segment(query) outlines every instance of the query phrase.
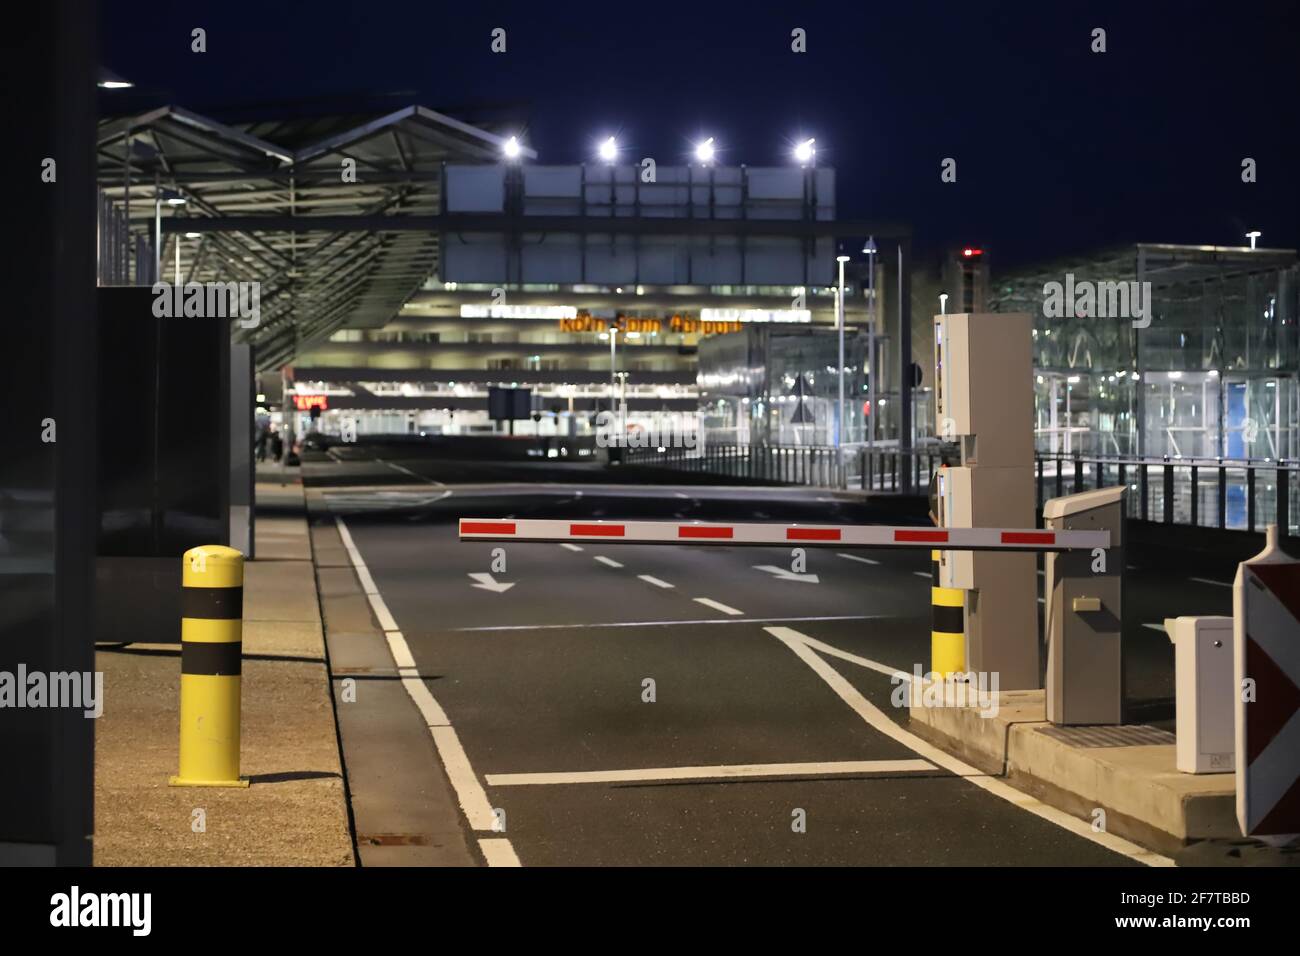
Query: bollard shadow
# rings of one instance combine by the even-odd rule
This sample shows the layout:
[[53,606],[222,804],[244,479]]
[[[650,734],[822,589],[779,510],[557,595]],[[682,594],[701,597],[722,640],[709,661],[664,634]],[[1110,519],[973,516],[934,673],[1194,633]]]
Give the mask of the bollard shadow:
[[341,779],[341,773],[329,771],[286,771],[284,772],[249,775],[248,779],[251,785],[281,783],[302,780],[331,779]]

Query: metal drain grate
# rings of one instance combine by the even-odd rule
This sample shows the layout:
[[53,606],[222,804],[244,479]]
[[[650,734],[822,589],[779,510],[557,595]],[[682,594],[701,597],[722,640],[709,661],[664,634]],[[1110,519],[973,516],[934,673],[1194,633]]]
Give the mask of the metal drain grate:
[[1085,748],[1100,748],[1157,745],[1173,745],[1177,739],[1174,734],[1159,728],[1143,725],[1120,726],[1040,727],[1039,732],[1074,747]]

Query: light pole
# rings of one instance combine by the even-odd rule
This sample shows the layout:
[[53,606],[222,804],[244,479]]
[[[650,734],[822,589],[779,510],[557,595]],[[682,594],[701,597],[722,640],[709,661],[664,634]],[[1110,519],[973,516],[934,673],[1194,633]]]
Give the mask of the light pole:
[[1256,245],[1257,239],[1263,234],[1259,231],[1255,230],[1247,233],[1246,236],[1250,242],[1250,249],[1252,250],[1256,249]]
[[875,326],[876,322],[875,273],[874,259],[878,250],[873,237],[868,237],[862,252],[868,256],[869,274],[869,295],[870,308],[868,330],[868,353],[867,360],[868,382],[868,406],[870,410],[867,423],[866,441],[869,453],[874,444],[874,424],[877,415],[876,394]]
[[837,318],[838,334],[838,426],[836,436],[836,448],[842,448],[845,425],[845,286],[844,269],[849,257],[845,255],[837,256],[838,270]]
[[611,324],[608,329],[608,333],[610,342],[610,409],[611,413],[615,413],[616,377],[616,338],[618,330],[617,325]]
[[941,314],[946,315],[946,303],[949,297],[948,293],[941,293],[939,297],[941,306]]

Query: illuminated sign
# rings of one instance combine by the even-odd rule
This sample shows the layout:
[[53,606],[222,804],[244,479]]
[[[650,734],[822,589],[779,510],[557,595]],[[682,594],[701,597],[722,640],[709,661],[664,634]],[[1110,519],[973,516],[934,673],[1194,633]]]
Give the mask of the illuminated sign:
[[313,408],[318,408],[322,410],[328,410],[328,400],[326,395],[322,394],[296,394],[292,395],[295,407],[299,411],[308,411]]
[[614,319],[602,318],[583,312],[573,318],[559,320],[560,331],[583,333],[606,333],[611,325],[615,325],[621,333],[656,334],[666,331],[675,333],[708,335],[739,331],[744,325],[736,321],[708,321],[678,314],[666,317],[647,317],[619,315]]
[[753,323],[811,323],[811,311],[806,309],[774,310],[752,309],[725,309],[703,308],[700,314],[701,320],[707,321]]
[[460,308],[460,318],[524,319],[572,319],[578,315],[577,307],[570,306],[510,305],[484,305],[462,304]]

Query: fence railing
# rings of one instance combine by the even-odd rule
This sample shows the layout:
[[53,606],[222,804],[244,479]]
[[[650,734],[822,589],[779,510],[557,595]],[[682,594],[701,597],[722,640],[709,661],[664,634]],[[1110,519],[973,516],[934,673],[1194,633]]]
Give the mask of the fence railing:
[[[1036,503],[1040,509],[1046,499],[1106,487],[1129,485],[1128,517],[1170,524],[1253,531],[1275,522],[1286,535],[1297,535],[1299,517],[1290,506],[1300,495],[1300,463],[1284,461],[1211,459],[1187,459],[1046,455],[1034,456]],[[625,459],[629,464],[657,466],[753,481],[860,490],[882,494],[899,493],[909,472],[914,494],[928,494],[931,474],[943,463],[957,464],[954,453],[939,445],[905,451],[888,448],[813,446],[758,446],[738,444],[713,444],[703,448],[629,449]]]

